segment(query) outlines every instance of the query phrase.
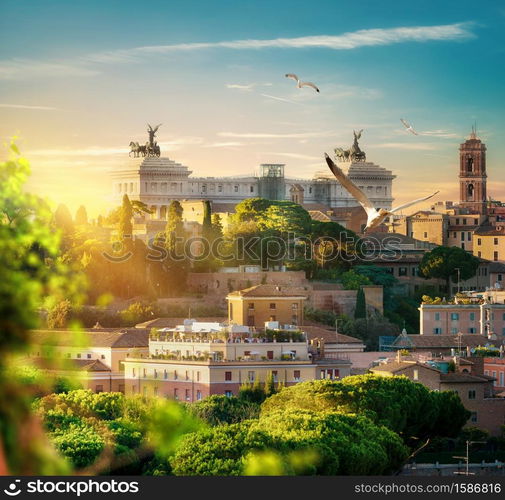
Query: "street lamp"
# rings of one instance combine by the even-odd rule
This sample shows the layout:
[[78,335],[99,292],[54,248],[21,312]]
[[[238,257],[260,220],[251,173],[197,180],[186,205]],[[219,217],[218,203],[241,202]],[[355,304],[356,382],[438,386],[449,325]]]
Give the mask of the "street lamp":
[[466,443],[466,456],[460,457],[462,456],[453,456],[453,458],[461,459],[465,460],[466,464],[466,471],[464,472],[455,471],[454,474],[463,474],[467,476],[470,475],[475,475],[475,473],[470,473],[469,470],[469,446],[470,444],[479,443],[484,444],[487,442],[483,441],[473,441],[467,440]]

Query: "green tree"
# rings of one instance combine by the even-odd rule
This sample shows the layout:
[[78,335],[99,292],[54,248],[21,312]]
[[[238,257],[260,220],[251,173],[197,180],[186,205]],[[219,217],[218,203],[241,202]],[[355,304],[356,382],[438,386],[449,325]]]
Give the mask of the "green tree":
[[215,213],[213,214],[212,215],[212,228],[213,238],[215,239],[224,237],[223,236],[223,227],[222,220],[220,215],[216,213]]
[[202,226],[202,237],[208,241],[212,240],[212,214],[211,205],[209,200],[204,200],[204,206]]
[[204,421],[213,426],[225,424],[237,423],[247,419],[257,418],[260,408],[259,404],[235,397],[229,397],[222,395],[212,395],[202,400],[188,405],[188,411],[192,414]]
[[436,278],[445,280],[448,292],[450,292],[450,282],[456,282],[458,276],[457,271],[459,268],[459,276],[461,280],[467,280],[475,276],[479,265],[479,259],[461,248],[457,247],[450,247],[438,246],[429,252],[425,253],[419,267],[420,273],[426,278]]
[[75,224],[78,225],[84,225],[88,224],[88,218],[86,209],[84,205],[79,206],[79,207],[76,212],[75,219]]
[[65,299],[57,304],[52,308],[48,312],[47,316],[46,321],[48,328],[52,329],[57,328],[65,328],[70,318],[72,310],[72,306],[69,300]]
[[361,274],[352,269],[345,272],[339,277],[345,290],[360,290],[363,285],[368,285],[373,283],[368,277]]
[[83,287],[80,280],[69,280],[69,269],[59,259],[60,237],[53,229],[54,218],[47,204],[41,199],[25,191],[25,184],[30,174],[29,163],[21,157],[15,145],[11,143],[9,160],[0,163],[0,390],[0,468],[3,474],[57,474],[68,473],[69,469],[56,454],[44,435],[38,421],[31,412],[30,403],[33,397],[33,388],[18,377],[12,376],[9,363],[13,356],[31,348],[29,330],[39,326],[39,308],[51,307],[64,297],[73,298],[77,295],[77,287]]
[[354,315],[355,319],[367,318],[366,301],[364,291],[362,287],[360,287],[357,292],[355,310],[355,311]]
[[133,217],[133,209],[131,203],[127,194],[124,194],[123,196],[121,209],[119,214],[118,229],[118,237],[120,241],[125,242],[125,246],[130,249],[132,245],[133,231],[133,225],[132,221]]

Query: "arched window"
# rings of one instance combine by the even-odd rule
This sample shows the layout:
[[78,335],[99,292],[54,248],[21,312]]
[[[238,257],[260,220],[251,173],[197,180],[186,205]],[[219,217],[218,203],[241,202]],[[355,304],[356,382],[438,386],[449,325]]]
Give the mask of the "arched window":
[[467,173],[472,173],[473,171],[473,157],[468,157],[467,160]]
[[473,184],[469,184],[468,187],[468,198],[471,199],[473,198],[474,192],[474,188]]

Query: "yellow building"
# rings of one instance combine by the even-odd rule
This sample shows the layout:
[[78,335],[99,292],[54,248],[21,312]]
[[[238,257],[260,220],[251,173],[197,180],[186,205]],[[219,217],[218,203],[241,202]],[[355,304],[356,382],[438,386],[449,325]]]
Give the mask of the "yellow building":
[[228,294],[228,318],[230,323],[257,327],[263,327],[266,322],[277,322],[282,325],[303,325],[303,314],[304,302],[308,297],[302,288],[282,287],[284,286],[262,284]]
[[505,224],[499,224],[494,228],[483,228],[475,232],[475,238],[473,250],[473,254],[478,257],[492,261],[505,261]]

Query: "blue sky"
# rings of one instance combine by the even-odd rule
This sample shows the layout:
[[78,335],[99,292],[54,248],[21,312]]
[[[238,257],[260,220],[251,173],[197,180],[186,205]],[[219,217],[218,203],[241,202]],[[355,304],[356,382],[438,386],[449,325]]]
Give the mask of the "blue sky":
[[[163,123],[157,137],[165,154],[188,165],[197,175],[248,175],[262,162],[285,162],[288,176],[311,177],[315,171],[324,169],[323,153],[337,146],[349,147],[353,128],[365,129],[360,143],[369,160],[394,170],[397,177],[394,194],[398,202],[430,192],[435,185],[441,190],[440,199],[454,199],[457,195],[458,146],[476,119],[480,137],[488,144],[489,191],[494,198],[505,198],[505,174],[501,168],[504,156],[505,108],[505,3],[493,1],[424,2],[278,1],[154,1],[147,3],[124,1],[79,2],[3,0],[0,33],[0,135],[5,139],[17,133],[21,147],[33,164],[32,189],[74,207],[83,202],[97,210],[106,208],[110,191],[109,170],[126,163],[129,140],[146,141],[146,123]],[[283,78],[286,72],[296,72],[302,79],[316,82],[322,93],[296,88],[293,81]],[[422,135],[414,136],[401,129],[401,116],[411,122]]]

